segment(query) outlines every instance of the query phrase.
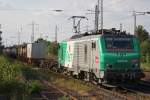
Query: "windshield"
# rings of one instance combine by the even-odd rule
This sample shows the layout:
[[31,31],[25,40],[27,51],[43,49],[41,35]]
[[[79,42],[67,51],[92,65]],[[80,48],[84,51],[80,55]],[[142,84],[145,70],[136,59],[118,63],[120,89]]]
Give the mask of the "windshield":
[[134,49],[133,45],[133,41],[132,38],[128,38],[116,37],[107,37],[105,38],[106,50],[108,51],[112,51],[110,52],[117,51],[121,51],[132,52]]

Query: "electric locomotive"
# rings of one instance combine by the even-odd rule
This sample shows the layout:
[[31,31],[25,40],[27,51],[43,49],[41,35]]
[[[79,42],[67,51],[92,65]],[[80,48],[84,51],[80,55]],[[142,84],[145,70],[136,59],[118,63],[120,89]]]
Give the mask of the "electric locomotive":
[[59,55],[58,59],[61,69],[65,70],[66,71],[70,74],[76,76],[81,79],[91,81],[95,81],[99,83],[120,82],[130,80],[140,80],[144,75],[141,69],[140,68],[140,48],[138,39],[135,36],[127,34],[124,32],[117,31],[113,29],[109,30],[104,30],[104,34],[86,34],[76,35],[74,36],[70,39],[66,41],[62,41],[59,45]]

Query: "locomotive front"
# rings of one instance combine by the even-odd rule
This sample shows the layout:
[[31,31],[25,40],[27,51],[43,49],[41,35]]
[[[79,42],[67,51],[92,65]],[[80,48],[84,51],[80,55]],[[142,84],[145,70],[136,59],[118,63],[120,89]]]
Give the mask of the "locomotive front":
[[115,79],[115,83],[117,81],[134,80],[138,80],[145,76],[140,68],[140,51],[139,42],[136,37],[132,36],[125,35],[127,36],[103,36],[101,41],[102,45],[102,50],[103,52],[101,54],[101,60],[102,64],[101,69],[104,70],[104,79],[108,81],[114,81]]

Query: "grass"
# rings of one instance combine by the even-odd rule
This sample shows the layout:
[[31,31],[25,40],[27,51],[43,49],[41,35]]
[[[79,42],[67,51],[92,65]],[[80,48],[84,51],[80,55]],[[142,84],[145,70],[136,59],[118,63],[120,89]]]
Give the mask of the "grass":
[[73,91],[78,92],[80,94],[85,94],[94,89],[92,88],[94,87],[89,87],[89,86],[85,84],[85,82],[78,80],[76,80],[72,78],[66,77],[65,75],[61,75],[47,70],[41,70],[39,71],[41,75],[39,75],[43,77],[42,78],[46,79],[50,82],[54,84],[59,87]]
[[58,100],[70,100],[68,97],[64,96],[63,97]]
[[[57,79],[55,83],[56,85],[60,87],[64,87],[68,89],[71,90],[78,92],[80,94],[86,94],[87,92],[92,90],[93,89],[89,87],[82,82],[81,82],[77,80],[69,79],[70,80],[62,79]],[[68,87],[66,87],[66,86],[67,86]]]
[[150,71],[150,63],[142,63],[141,66],[141,68],[145,71]]

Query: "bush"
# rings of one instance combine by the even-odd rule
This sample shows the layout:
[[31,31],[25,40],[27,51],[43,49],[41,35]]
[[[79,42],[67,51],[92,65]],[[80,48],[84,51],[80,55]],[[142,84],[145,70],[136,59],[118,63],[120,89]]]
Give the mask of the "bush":
[[26,79],[24,80],[37,80],[38,78],[38,77],[35,70],[34,70],[30,67],[22,67],[21,70],[22,68],[22,73],[24,78]]
[[20,94],[25,93],[26,89],[25,91],[25,84],[20,82],[14,81],[4,81],[6,82],[1,82],[0,85],[0,94],[14,94],[14,93],[18,94],[19,93]]
[[36,93],[38,93],[43,89],[41,83],[38,81],[34,81],[36,80],[32,81],[29,81],[27,84],[27,90],[29,94]]
[[141,48],[142,58],[142,62],[149,63],[150,61],[150,42],[149,41],[145,41],[141,43]]
[[45,43],[46,47],[46,51],[44,52],[48,52],[48,56],[53,56],[57,57],[58,49],[58,44],[56,42],[52,42],[42,39],[44,38],[38,38],[40,39],[36,39],[38,40],[34,42],[36,43],[40,43],[41,42]]
[[3,56],[0,56],[0,93],[3,94],[19,93],[21,93],[25,92],[25,88],[24,79],[22,76],[22,74],[21,70],[19,66],[21,66],[20,64],[15,61],[13,62],[12,60],[10,63],[10,60]]
[[13,64],[7,61],[8,60],[4,57],[0,57],[0,82],[16,81],[21,81],[22,80],[22,76],[21,71],[17,64]]

